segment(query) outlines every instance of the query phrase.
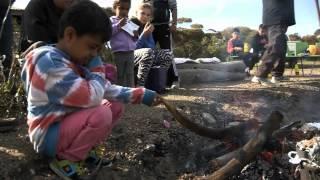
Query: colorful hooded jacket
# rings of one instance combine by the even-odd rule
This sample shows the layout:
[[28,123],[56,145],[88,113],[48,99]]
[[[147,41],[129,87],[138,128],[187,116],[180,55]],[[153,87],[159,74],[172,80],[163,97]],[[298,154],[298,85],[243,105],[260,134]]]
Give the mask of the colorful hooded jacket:
[[103,99],[118,100],[127,103],[143,103],[147,105],[151,105],[155,96],[155,92],[142,88],[130,88],[114,85],[105,79],[105,68],[100,58],[95,56],[86,67],[78,65],[72,62],[67,54],[57,48],[50,46],[43,46],[32,51],[26,55],[25,61],[21,75],[27,95],[28,107],[27,123],[29,127],[29,131],[30,140],[33,144],[36,151],[50,156],[54,156],[56,147],[59,127],[59,121],[63,120],[64,116],[79,110],[100,105]]

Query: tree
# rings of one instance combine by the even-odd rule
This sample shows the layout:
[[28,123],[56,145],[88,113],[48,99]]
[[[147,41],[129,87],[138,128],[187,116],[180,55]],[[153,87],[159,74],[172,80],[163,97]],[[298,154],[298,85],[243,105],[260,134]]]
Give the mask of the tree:
[[184,23],[191,23],[192,21],[192,19],[190,18],[182,17],[177,19],[177,23],[181,24]]
[[293,33],[295,34],[290,34],[289,36],[289,40],[292,41],[301,41],[302,40],[300,35],[297,33]]
[[173,38],[174,38],[175,46],[174,50],[175,56],[182,57],[197,58],[198,55],[201,54],[202,48],[203,47],[199,46],[202,39],[204,35],[204,32],[200,29],[182,29],[178,31],[177,32]]
[[320,36],[320,29],[317,29],[314,33],[315,36]]
[[316,43],[317,41],[317,37],[314,35],[307,35],[302,37],[302,41],[306,42],[310,45],[312,45]]
[[201,24],[193,24],[189,26],[193,29],[202,29],[203,27],[203,25]]
[[226,42],[221,38],[221,33],[205,33],[200,29],[184,29],[180,28],[177,32],[174,37],[175,46],[174,49],[174,53],[176,57],[185,57],[194,59],[202,57],[217,57],[221,59],[224,59],[226,52]]

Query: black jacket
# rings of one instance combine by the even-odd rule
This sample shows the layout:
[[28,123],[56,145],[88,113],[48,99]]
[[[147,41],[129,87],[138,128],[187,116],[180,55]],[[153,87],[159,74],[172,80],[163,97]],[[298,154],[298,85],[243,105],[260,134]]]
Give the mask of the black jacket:
[[[23,31],[23,40],[25,44],[27,40],[33,42],[39,41],[43,41],[49,43],[56,43],[57,41],[58,28],[59,20],[62,14],[61,10],[57,9],[52,0],[31,0],[24,11],[22,27]],[[26,47],[22,48],[25,49]]]
[[12,3],[10,4],[13,4],[15,0],[0,0],[0,8],[7,8],[8,7],[10,2]]
[[295,24],[294,4],[294,0],[263,0],[263,24],[268,26],[271,25],[285,25],[290,26]]
[[251,47],[253,50],[253,54],[261,54],[263,53],[265,49],[265,45],[267,44],[267,38],[266,36],[262,36],[258,33],[257,33],[252,37],[251,42]]

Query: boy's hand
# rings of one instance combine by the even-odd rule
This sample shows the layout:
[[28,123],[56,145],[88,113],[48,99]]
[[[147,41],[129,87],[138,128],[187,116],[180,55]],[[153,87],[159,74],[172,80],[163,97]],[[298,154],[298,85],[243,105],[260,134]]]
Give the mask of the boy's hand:
[[235,47],[234,50],[237,51],[241,51],[244,50],[240,47]]
[[119,26],[122,27],[127,23],[127,19],[125,18],[121,18],[119,22]]
[[158,94],[156,94],[156,95],[151,106],[156,106],[162,103],[161,96]]

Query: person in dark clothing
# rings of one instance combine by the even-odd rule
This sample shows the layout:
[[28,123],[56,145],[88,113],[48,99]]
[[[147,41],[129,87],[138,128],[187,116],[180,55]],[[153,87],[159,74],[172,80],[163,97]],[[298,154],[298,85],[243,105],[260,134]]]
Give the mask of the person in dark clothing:
[[0,37],[0,58],[2,62],[3,67],[1,67],[1,77],[3,82],[7,77],[8,77],[11,65],[12,59],[12,54],[13,34],[12,15],[11,16],[10,8],[14,1],[15,0],[1,0],[0,3],[0,20],[1,24]]
[[[171,45],[172,43],[171,33],[173,33],[176,31],[177,19],[177,4],[176,0],[144,0],[143,2],[152,4],[153,6],[153,19],[152,23],[154,26],[153,37],[156,44],[159,43],[160,48],[163,49],[172,49]],[[178,85],[179,87],[178,80],[178,74],[175,66],[174,61],[173,62],[169,69],[168,70],[168,74],[167,85],[170,86],[174,85],[174,86]],[[170,23],[170,13],[171,15],[172,20]]]
[[69,7],[75,0],[31,0],[28,4],[24,12],[23,17],[22,27],[23,35],[20,50],[22,52],[28,48],[32,43],[39,41],[43,41],[47,43],[56,43],[57,41],[58,23],[61,16],[65,9]]
[[259,83],[263,85],[271,84],[267,79],[268,74],[272,71],[272,76],[271,83],[278,83],[277,82],[282,79],[282,77],[285,67],[285,59],[287,47],[287,38],[285,34],[288,27],[295,24],[294,4],[294,0],[263,0],[263,24],[267,26],[268,30],[268,46],[261,59],[261,63],[256,74],[251,81],[255,83]]
[[257,63],[262,56],[266,48],[266,46],[268,42],[267,35],[266,37],[267,30],[266,26],[262,24],[260,24],[259,27],[258,32],[252,37],[250,45],[251,45],[250,56],[250,61],[249,66],[250,70],[252,70],[254,65]]

